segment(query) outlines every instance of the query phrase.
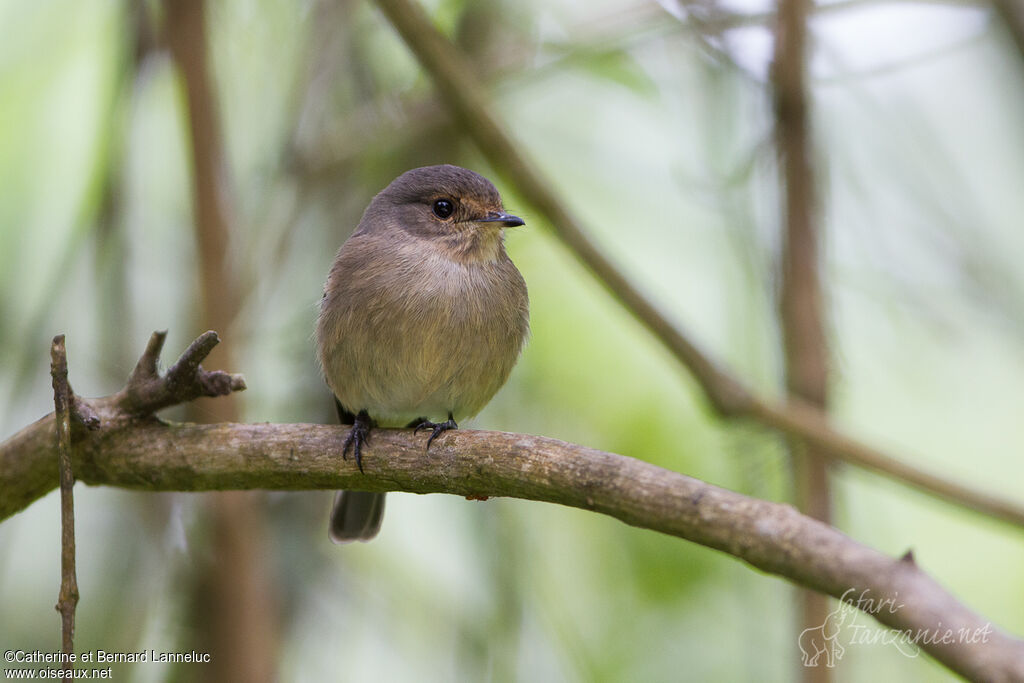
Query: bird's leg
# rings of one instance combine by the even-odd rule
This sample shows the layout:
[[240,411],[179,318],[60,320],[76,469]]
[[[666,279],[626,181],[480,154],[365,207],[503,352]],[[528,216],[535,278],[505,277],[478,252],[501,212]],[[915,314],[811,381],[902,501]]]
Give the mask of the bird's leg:
[[422,429],[432,429],[432,433],[428,439],[427,446],[428,451],[433,440],[445,431],[453,429],[458,429],[458,425],[454,420],[451,412],[448,412],[448,421],[441,423],[434,423],[424,419],[415,426],[414,433],[418,433]]
[[368,443],[370,432],[373,426],[373,422],[366,411],[362,410],[356,415],[349,433],[343,445],[343,459],[347,459],[347,452],[352,446],[355,459],[360,472],[364,472],[361,461],[362,453],[362,448],[364,444]]
[[350,425],[354,424],[355,418],[355,414],[349,411],[341,404],[339,400],[335,396],[334,403],[340,424],[345,425]]

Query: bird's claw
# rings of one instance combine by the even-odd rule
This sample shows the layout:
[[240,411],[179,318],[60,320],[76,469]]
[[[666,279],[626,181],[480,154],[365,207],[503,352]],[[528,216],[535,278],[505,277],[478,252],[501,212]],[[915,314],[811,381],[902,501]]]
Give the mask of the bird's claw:
[[356,417],[348,435],[343,445],[343,459],[347,459],[347,453],[351,447],[353,450],[356,463],[361,473],[363,472],[362,459],[362,446],[368,443],[370,433],[372,426],[372,422],[366,411],[361,411]]
[[436,437],[448,430],[458,429],[458,426],[453,417],[452,413],[448,413],[448,421],[441,423],[435,423],[425,419],[415,426],[414,433],[418,433],[421,429],[430,429],[433,431],[427,441],[426,450],[429,450],[431,444]]

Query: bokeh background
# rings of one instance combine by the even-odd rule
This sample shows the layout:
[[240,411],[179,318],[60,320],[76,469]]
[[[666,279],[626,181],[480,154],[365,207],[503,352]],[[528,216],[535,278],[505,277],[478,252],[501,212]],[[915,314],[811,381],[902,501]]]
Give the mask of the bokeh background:
[[[54,333],[67,333],[71,383],[83,396],[107,395],[121,387],[153,329],[169,329],[166,363],[215,318],[224,343],[206,366],[244,373],[249,386],[232,409],[242,421],[333,423],[333,408],[316,366],[311,335],[328,264],[373,194],[408,167],[446,161],[491,176],[528,227],[508,234],[507,246],[530,286],[533,336],[508,384],[469,426],[541,434],[632,456],[764,499],[791,500],[790,465],[783,439],[760,426],[717,419],[688,373],[605,293],[449,117],[431,82],[374,4],[344,0],[219,0],[200,7],[200,20],[174,1],[2,0],[0,15],[0,439],[52,410],[47,349]],[[77,486],[78,649],[208,651],[221,663],[242,660],[268,680],[791,681],[801,675],[794,588],[708,549],[577,510],[516,500],[467,501],[454,496],[391,494],[383,532],[375,542],[336,548],[326,538],[330,493],[147,494]],[[811,10],[809,76],[833,409],[837,424],[925,469],[1021,501],[1024,465],[1024,51],[1002,14],[975,0],[838,0]],[[602,248],[656,302],[729,368],[768,395],[781,395],[782,360],[777,304],[781,210],[769,79],[774,5],[754,0],[682,3],[445,0],[425,4],[433,20],[473,62],[500,119]],[[855,539],[893,555],[912,548],[920,565],[999,628],[1024,634],[1024,550],[1019,529],[966,512],[876,476],[843,466],[834,470],[835,524]],[[55,492],[0,525],[0,649],[58,650],[59,518]],[[834,680],[954,680],[925,655],[908,657],[889,645],[849,646]],[[194,148],[182,65],[203,54],[216,138]],[[211,276],[197,228],[196,191],[212,196],[228,240]],[[216,680],[216,666],[115,665],[115,680]],[[215,402],[167,418],[225,419]],[[239,586],[240,603],[221,603],[228,586]],[[215,172],[195,182],[203,158]]]

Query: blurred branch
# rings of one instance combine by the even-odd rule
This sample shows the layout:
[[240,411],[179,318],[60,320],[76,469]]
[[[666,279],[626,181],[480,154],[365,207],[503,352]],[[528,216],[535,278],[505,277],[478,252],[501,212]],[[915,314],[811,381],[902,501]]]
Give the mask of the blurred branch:
[[[62,632],[62,653],[71,655],[74,651],[73,641],[75,625],[75,612],[79,597],[76,573],[75,528],[73,495],[74,477],[72,469],[71,416],[74,410],[71,390],[68,380],[68,369],[64,334],[53,338],[51,349],[51,372],[55,406],[54,419],[56,435],[59,477],[61,520],[61,581],[56,609],[61,614]],[[72,661],[62,661],[63,680],[72,680]]]
[[[230,238],[229,221],[229,187],[225,180],[228,169],[207,57],[205,18],[205,3],[201,0],[173,0],[166,3],[167,15],[166,39],[182,78],[186,96],[187,131],[191,149],[191,171],[193,215],[201,281],[201,317],[214,323],[230,319],[238,307],[238,296],[229,272],[228,250]],[[219,354],[225,355],[225,348]]]
[[[753,27],[768,27],[777,21],[777,11],[744,12],[731,10],[728,3],[703,0],[676,0],[672,9],[667,8],[668,3],[659,3],[663,9],[682,22],[692,22],[703,33],[710,36],[718,36],[730,30]],[[838,0],[831,2],[812,3],[807,9],[807,14],[816,18],[843,12],[893,4],[893,0]],[[987,0],[900,0],[901,3],[943,7],[982,7]]]
[[[815,178],[811,163],[811,147],[805,79],[806,73],[807,19],[809,0],[782,0],[779,5],[772,70],[776,145],[780,163],[780,193],[783,198],[783,225],[779,311],[783,340],[787,394],[798,397],[824,412],[828,402],[828,351],[822,312],[822,287],[819,275],[819,239],[815,210]],[[831,500],[828,460],[806,443],[790,438],[795,497],[799,510],[826,523],[831,523]],[[831,608],[827,599],[811,591],[800,591],[800,631],[826,623]],[[821,661],[815,666],[805,665],[801,670],[802,679],[809,682],[824,683],[832,680],[832,662]]]
[[[260,683],[274,681],[276,668],[275,601],[266,563],[264,516],[257,499],[247,493],[234,491],[208,497],[212,552],[196,566],[192,603],[197,612],[193,621],[199,628],[193,637],[216,653],[212,665],[201,670],[206,681]],[[230,258],[233,197],[225,142],[220,123],[214,77],[209,55],[205,0],[166,0],[166,41],[183,80],[191,153],[191,192],[199,277],[199,327],[229,330],[245,296]],[[199,421],[237,421],[241,412],[233,396],[207,405],[190,405],[190,415]],[[232,334],[231,341],[218,349],[218,362],[233,367],[234,341],[245,336]]]
[[1020,56],[1024,59],[1024,3],[1020,0],[993,0],[996,10],[1000,14],[1016,45]]
[[[482,72],[480,62],[474,61],[475,75],[491,88],[518,87],[523,81],[534,87],[544,79],[593,60],[626,53],[647,41],[685,32],[700,42],[703,49],[717,60],[735,66],[735,62],[721,43],[714,40],[731,30],[754,27],[769,27],[776,19],[775,11],[747,13],[731,11],[722,5],[686,0],[673,15],[678,22],[666,22],[666,7],[646,2],[592,17],[567,29],[568,38],[563,40],[547,37],[537,45],[537,50],[511,49],[500,52],[501,60]],[[328,133],[304,144],[293,138],[285,151],[285,168],[305,180],[332,178],[359,163],[366,150],[385,144],[394,149],[406,148],[412,140],[440,135],[448,120],[436,99],[413,100],[389,90],[369,99],[364,98],[346,107],[343,113],[344,122],[335,122]],[[887,3],[892,0],[841,0],[812,7],[813,16],[823,16]],[[884,73],[946,54],[950,48],[945,46],[877,70],[824,79],[829,82]],[[917,4],[962,7],[982,6],[987,0],[906,0]],[[310,49],[325,60],[332,58],[320,44]],[[319,75],[312,90],[321,96],[326,90]],[[353,137],[347,131],[360,129],[361,135]],[[979,40],[974,35],[963,44]]]
[[831,425],[826,415],[811,403],[793,396],[783,402],[755,395],[750,388],[720,367],[631,282],[590,239],[584,226],[555,193],[553,184],[543,178],[493,114],[486,94],[473,72],[418,4],[405,0],[378,0],[378,5],[434,81],[453,117],[460,122],[494,168],[506,178],[526,201],[545,217],[557,236],[617,301],[657,338],[690,371],[719,415],[732,418],[748,417],[782,433],[800,439],[832,459],[852,464],[885,476],[962,507],[1024,527],[1024,507],[913,467],[886,453],[850,437]]
[[[336,176],[361,160],[366,150],[385,144],[394,149],[405,149],[416,139],[449,136],[450,119],[435,96],[399,95],[391,88],[358,98],[342,111],[343,120],[333,123],[327,133],[303,143],[296,134],[284,154],[287,169],[305,179]],[[493,87],[510,88],[527,78],[534,87],[546,77],[586,63],[623,54],[641,41],[655,35],[686,31],[686,25],[665,23],[663,10],[656,5],[647,3],[593,18],[574,28],[571,40],[547,39],[537,46],[537,52],[525,49],[504,49],[490,56],[491,61],[473,60],[478,73]],[[319,76],[310,83],[305,101],[321,98],[326,90]],[[324,46],[317,45],[312,48],[318,59],[332,59],[341,64]],[[366,60],[353,55],[347,57],[348,62]],[[358,137],[348,134],[353,128],[362,132]],[[297,124],[294,129],[301,132],[302,126]]]
[[[96,431],[78,428],[71,450],[77,479],[89,483],[152,491],[351,489],[511,497],[555,503],[602,513],[630,524],[686,539],[730,554],[757,568],[843,600],[864,610],[953,670],[974,681],[1024,681],[1024,643],[1005,634],[962,605],[917,566],[910,553],[897,560],[858,543],[829,526],[802,515],[789,506],[754,499],[630,458],[544,437],[505,433],[461,430],[447,433],[426,453],[424,439],[408,430],[377,429],[363,460],[364,475],[353,461],[339,457],[348,427],[305,424],[167,424],[146,411],[166,404],[166,396],[188,397],[244,388],[240,376],[205,372],[199,364],[217,337],[211,332],[196,340],[163,378],[154,373],[164,333],[155,334],[124,390],[113,396],[87,402],[102,423]],[[56,486],[54,414],[27,427],[0,446],[0,520],[7,518]],[[894,609],[870,609],[882,603]]]

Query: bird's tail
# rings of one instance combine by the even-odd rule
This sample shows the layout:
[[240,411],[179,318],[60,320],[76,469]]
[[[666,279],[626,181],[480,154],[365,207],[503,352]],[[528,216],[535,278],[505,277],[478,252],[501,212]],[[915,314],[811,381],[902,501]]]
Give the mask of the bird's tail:
[[344,543],[358,540],[367,541],[375,537],[380,530],[384,511],[385,493],[354,491],[339,491],[336,495],[330,518],[329,534],[332,541],[336,543]]

